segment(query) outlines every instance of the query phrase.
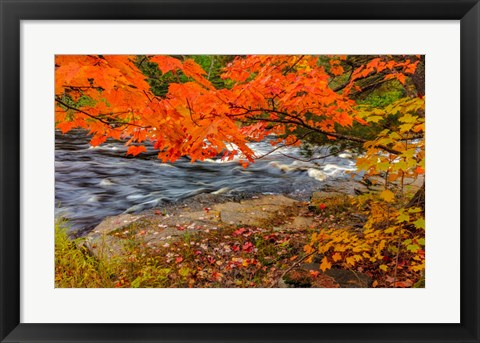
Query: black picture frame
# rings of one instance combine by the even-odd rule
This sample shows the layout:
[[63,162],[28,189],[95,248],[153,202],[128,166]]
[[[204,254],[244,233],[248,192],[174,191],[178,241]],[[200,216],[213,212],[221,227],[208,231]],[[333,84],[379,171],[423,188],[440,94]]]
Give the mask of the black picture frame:
[[[0,317],[0,340],[4,342],[209,342],[480,342],[479,289],[479,228],[478,215],[479,173],[480,37],[480,5],[477,0],[298,0],[229,0],[140,0],[108,1],[0,0],[1,22],[1,46],[0,185],[1,250]],[[88,20],[211,19],[235,20],[242,19],[351,20],[461,20],[461,324],[28,324],[20,323],[20,106],[20,20],[60,20]]]

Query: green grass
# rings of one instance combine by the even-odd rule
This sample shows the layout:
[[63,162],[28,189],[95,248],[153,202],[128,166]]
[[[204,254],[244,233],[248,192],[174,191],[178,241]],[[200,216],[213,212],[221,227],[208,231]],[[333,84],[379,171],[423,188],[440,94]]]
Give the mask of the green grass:
[[108,269],[107,269],[92,257],[77,247],[78,240],[73,241],[68,237],[66,223],[63,221],[58,221],[55,225],[55,288],[88,288],[109,287]]

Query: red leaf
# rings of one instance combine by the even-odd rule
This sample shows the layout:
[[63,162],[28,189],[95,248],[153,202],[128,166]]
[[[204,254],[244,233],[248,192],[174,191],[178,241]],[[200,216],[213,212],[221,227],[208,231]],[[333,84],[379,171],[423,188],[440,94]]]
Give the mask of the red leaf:
[[253,244],[249,242],[247,242],[243,245],[242,249],[243,251],[250,252],[253,250]]
[[246,230],[247,229],[241,228],[233,232],[233,235],[237,235],[235,236],[243,234]]
[[162,72],[164,74],[168,72],[173,70],[174,71],[178,69],[182,69],[183,67],[181,61],[175,58],[169,56],[163,55],[157,55],[150,58],[151,63],[152,62],[157,63],[159,68]]
[[406,280],[402,282],[395,282],[394,287],[399,287],[404,288],[411,287],[413,283],[410,280]]
[[416,173],[419,174],[424,174],[425,172],[425,171],[422,167],[418,166],[415,170]]
[[142,145],[138,146],[130,146],[128,149],[126,154],[135,156],[143,152],[145,152],[148,150]]
[[73,122],[70,122],[66,121],[68,122],[61,122],[56,125],[57,128],[60,129],[63,134],[67,133],[69,131],[74,127],[77,125]]
[[91,139],[90,144],[90,145],[94,146],[94,147],[99,145],[105,142],[107,138],[106,136],[102,135],[96,135]]

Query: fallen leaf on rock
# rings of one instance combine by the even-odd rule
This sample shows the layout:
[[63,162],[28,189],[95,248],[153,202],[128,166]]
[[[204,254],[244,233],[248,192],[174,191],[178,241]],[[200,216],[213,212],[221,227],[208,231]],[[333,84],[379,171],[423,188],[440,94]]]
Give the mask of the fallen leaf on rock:
[[253,250],[253,244],[249,242],[247,242],[243,245],[242,249],[243,251],[250,252]]
[[336,262],[342,259],[342,257],[338,252],[332,255],[332,257],[333,261]]
[[237,236],[242,234],[247,230],[243,228],[241,228],[233,232],[233,235]]
[[322,262],[320,265],[320,269],[324,272],[328,269],[329,269],[333,266],[332,265],[328,260],[327,257],[323,257]]

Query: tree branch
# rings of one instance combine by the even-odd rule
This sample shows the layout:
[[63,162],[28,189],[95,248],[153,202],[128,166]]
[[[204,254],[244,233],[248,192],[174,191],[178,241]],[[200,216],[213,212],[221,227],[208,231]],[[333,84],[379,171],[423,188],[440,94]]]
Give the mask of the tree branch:
[[[362,138],[338,133],[334,132],[329,132],[309,125],[299,118],[292,115],[288,113],[280,111],[261,108],[257,109],[248,109],[240,107],[234,107],[246,111],[242,114],[245,115],[256,112],[271,113],[280,114],[290,118],[294,118],[295,120],[276,119],[264,118],[257,118],[248,116],[245,118],[254,121],[273,122],[278,123],[299,125],[303,127],[318,133],[328,136],[334,137],[340,139],[351,141],[364,144],[370,140]],[[384,145],[377,145],[375,146],[387,152],[394,153],[392,154],[400,155],[402,152],[388,147]]]
[[[363,138],[341,134],[341,133],[325,131],[316,127],[309,125],[299,118],[297,117],[293,117],[297,120],[274,119],[249,117],[247,115],[246,119],[256,121],[270,122],[274,123],[299,125],[309,130],[314,131],[323,135],[358,143],[365,143],[369,141]],[[290,114],[284,112],[261,108],[257,109],[247,109],[243,108],[246,112],[242,114],[245,115],[254,112],[269,112],[277,114],[281,114],[290,117],[292,117]],[[401,155],[402,152],[388,147],[388,146],[381,144],[375,146],[387,152],[397,155]]]
[[129,123],[118,121],[112,121],[110,122],[103,119],[97,116],[95,116],[87,112],[69,105],[64,102],[58,98],[56,96],[55,101],[61,105],[69,109],[83,114],[87,116],[113,128],[114,128],[113,125],[122,125],[133,126],[146,129],[147,128],[151,128],[151,126],[143,126],[131,123]]

